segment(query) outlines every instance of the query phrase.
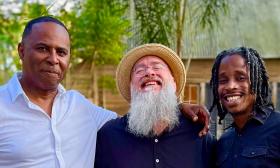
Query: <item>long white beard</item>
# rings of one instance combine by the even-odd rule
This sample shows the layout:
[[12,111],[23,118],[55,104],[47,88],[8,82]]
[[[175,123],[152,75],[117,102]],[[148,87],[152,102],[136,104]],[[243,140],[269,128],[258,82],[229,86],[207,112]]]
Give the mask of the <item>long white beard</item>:
[[137,91],[137,89],[131,89],[132,97],[129,111],[128,116],[128,131],[138,136],[146,136],[144,137],[154,136],[153,131],[153,126],[159,121],[163,121],[167,123],[170,131],[178,122],[178,115],[179,113],[177,97],[175,92],[176,92],[175,88],[170,84],[169,84],[158,93],[154,93],[152,90],[147,92],[142,93]]

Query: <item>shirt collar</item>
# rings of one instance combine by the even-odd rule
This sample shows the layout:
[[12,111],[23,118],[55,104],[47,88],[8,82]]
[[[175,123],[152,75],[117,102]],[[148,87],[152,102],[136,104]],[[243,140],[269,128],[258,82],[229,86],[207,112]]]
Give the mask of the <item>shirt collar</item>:
[[[25,97],[27,97],[23,90],[21,85],[19,81],[19,78],[20,80],[22,76],[22,72],[17,72],[17,74],[16,72],[10,80],[9,79],[8,85],[8,89],[11,96],[11,99],[13,103],[17,98],[18,96],[23,95]],[[64,87],[60,84],[58,86],[58,95],[61,95],[65,93],[66,91]]]
[[268,107],[260,107],[262,108],[258,108],[257,110],[258,111],[253,114],[252,119],[254,119],[262,124],[264,124],[269,116],[270,116],[272,109],[271,109]]
[[17,73],[16,72],[10,80],[9,79],[8,86],[8,90],[11,96],[12,102],[14,102],[19,95],[23,95],[24,93],[24,92],[19,81],[20,77],[21,79],[22,73],[20,72]]
[[[260,124],[264,124],[270,115],[272,111],[273,110],[269,107],[260,107],[262,108],[258,108],[256,111],[258,112],[253,112],[251,119],[248,120],[253,120],[259,122]],[[225,129],[225,130],[232,127],[236,127],[235,123],[234,122],[226,128]]]
[[58,95],[63,95],[66,91],[66,90],[60,83],[58,86]]

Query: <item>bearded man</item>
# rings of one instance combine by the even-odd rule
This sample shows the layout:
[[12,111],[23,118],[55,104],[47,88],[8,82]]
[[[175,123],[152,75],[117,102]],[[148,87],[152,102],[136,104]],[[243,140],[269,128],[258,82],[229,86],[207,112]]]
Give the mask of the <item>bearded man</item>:
[[95,163],[95,168],[151,168],[155,167],[164,168],[186,168],[203,168],[212,167],[215,141],[213,137],[209,134],[203,137],[199,137],[198,133],[202,126],[193,122],[182,115],[179,108],[179,96],[185,85],[186,75],[184,66],[181,60],[174,51],[160,44],[146,44],[131,50],[121,61],[118,67],[116,75],[118,89],[122,95],[130,104],[130,108],[128,114],[121,118],[109,121],[99,130],[97,141]]

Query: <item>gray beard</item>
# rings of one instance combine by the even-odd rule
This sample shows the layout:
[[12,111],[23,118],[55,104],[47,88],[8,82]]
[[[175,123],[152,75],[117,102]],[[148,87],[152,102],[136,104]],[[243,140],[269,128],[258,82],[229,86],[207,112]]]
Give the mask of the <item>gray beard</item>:
[[158,93],[155,93],[152,91],[142,93],[137,91],[137,89],[131,89],[132,98],[128,115],[128,131],[132,133],[137,136],[148,137],[154,136],[153,131],[153,127],[156,122],[161,121],[165,121],[168,125],[170,131],[178,122],[178,115],[179,113],[177,97],[175,92],[176,92],[175,88],[170,84],[169,84]]

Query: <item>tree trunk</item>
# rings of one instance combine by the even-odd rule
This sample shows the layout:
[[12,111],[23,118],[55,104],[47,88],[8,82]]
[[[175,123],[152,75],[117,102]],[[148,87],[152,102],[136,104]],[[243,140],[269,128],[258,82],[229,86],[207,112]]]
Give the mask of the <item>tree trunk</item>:
[[99,101],[98,86],[98,79],[97,81],[98,77],[96,72],[97,70],[97,68],[95,66],[94,60],[93,62],[92,60],[91,65],[90,71],[92,84],[90,87],[90,96],[93,100],[94,104],[99,105]]
[[[182,54],[183,44],[182,46],[184,32],[185,22],[186,22],[185,19],[186,12],[187,0],[179,0],[178,4],[177,13],[177,21],[176,38],[176,52],[180,58],[182,58]],[[184,92],[185,88],[184,87],[179,97],[180,101],[184,100]],[[187,68],[186,71],[187,73]]]
[[176,52],[180,58],[181,56],[182,58],[182,44],[184,32],[185,20],[186,10],[187,0],[181,0],[177,3],[179,3],[178,6],[176,13],[177,17],[177,21],[176,38]]
[[[100,105],[104,108],[106,108],[106,95],[105,82],[103,79],[100,88],[101,86],[101,95],[102,97]],[[104,65],[101,69],[102,72],[101,73],[102,76],[106,75],[105,74]]]

